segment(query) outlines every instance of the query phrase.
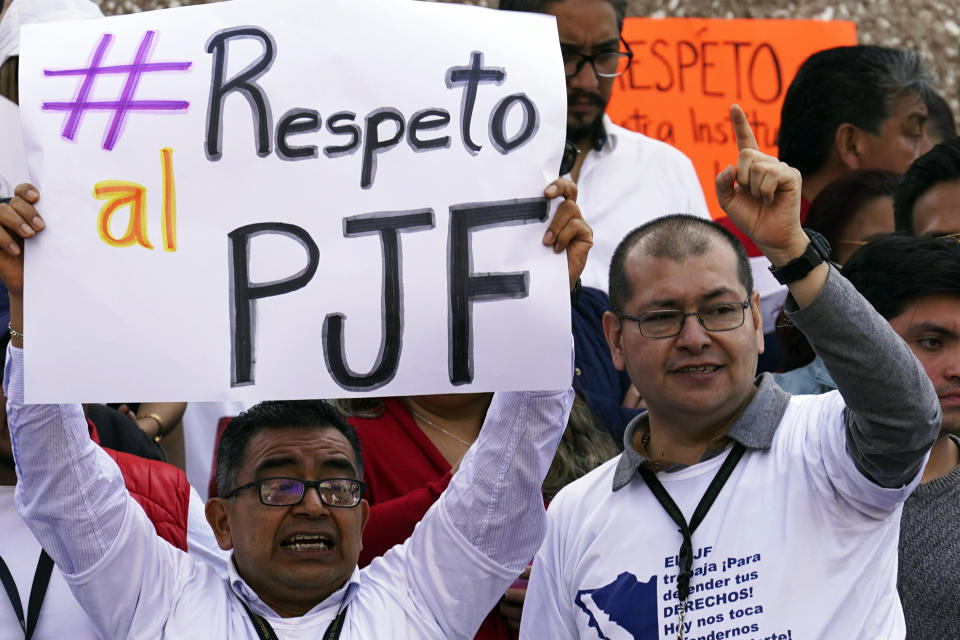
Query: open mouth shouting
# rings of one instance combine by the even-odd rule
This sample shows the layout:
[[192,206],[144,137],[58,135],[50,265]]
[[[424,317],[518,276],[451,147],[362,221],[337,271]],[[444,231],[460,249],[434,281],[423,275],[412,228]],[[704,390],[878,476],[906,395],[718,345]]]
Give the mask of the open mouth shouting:
[[281,547],[287,550],[295,552],[324,552],[332,550],[334,546],[334,542],[330,536],[326,534],[312,534],[298,533],[287,538],[281,543]]

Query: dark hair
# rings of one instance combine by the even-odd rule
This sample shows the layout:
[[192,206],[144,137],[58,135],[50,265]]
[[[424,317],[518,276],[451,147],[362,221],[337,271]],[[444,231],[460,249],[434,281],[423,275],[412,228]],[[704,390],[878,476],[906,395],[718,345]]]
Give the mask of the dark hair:
[[650,221],[628,233],[615,249],[609,269],[609,294],[611,309],[620,312],[633,296],[632,286],[625,273],[625,261],[628,253],[640,242],[644,243],[644,252],[651,257],[666,257],[679,262],[692,255],[702,255],[711,249],[710,236],[721,237],[736,253],[738,279],[749,295],[753,290],[753,281],[749,258],[743,246],[731,232],[714,221],[687,214],[671,214]]
[[363,476],[363,461],[360,441],[354,428],[343,419],[342,415],[324,400],[302,400],[298,401],[267,401],[256,405],[232,420],[221,436],[216,456],[216,481],[217,491],[220,496],[225,496],[235,488],[239,471],[244,462],[247,446],[252,437],[261,432],[293,427],[309,429],[332,428],[342,433],[352,447],[356,459],[358,479]]
[[811,55],[801,66],[788,89],[783,102],[778,140],[780,160],[799,170],[804,177],[815,173],[822,168],[829,155],[836,131],[841,124],[849,123],[869,132],[878,134],[883,122],[891,115],[893,99],[906,93],[916,93],[924,100],[930,91],[927,72],[919,57],[914,52],[870,45],[831,48]]
[[873,242],[858,249],[845,264],[842,273],[879,313],[888,320],[901,314],[909,304],[924,296],[939,293],[960,294],[960,244],[954,240],[928,237],[918,237],[896,234]]
[[901,174],[891,171],[872,169],[861,169],[848,172],[825,187],[811,203],[804,225],[823,234],[835,249],[842,233],[861,209],[875,199],[881,197],[893,197],[903,178]]
[[[549,5],[565,0],[500,0],[499,7],[500,10],[540,13],[545,13]],[[614,8],[617,21],[618,32],[622,31],[624,19],[625,19],[627,8],[626,0],[605,0]]]
[[943,97],[935,92],[931,91],[927,97],[925,102],[928,113],[927,127],[933,130],[940,142],[955,137],[957,134],[956,124],[953,113],[949,105]]
[[19,104],[19,90],[18,86],[19,64],[19,55],[10,57],[5,61],[0,64],[0,96],[8,99],[16,104]]
[[954,137],[938,144],[930,151],[913,162],[905,174],[902,182],[895,195],[894,202],[894,216],[896,231],[913,234],[913,209],[917,200],[936,184],[960,179],[960,138]]

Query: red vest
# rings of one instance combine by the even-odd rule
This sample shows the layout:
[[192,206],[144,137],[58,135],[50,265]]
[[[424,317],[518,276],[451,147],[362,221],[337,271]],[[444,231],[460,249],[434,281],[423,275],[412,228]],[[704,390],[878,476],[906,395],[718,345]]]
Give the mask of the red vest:
[[[127,453],[103,448],[115,460],[122,473],[127,490],[140,505],[154,525],[159,536],[183,551],[187,551],[187,530],[190,487],[183,471],[172,465],[160,461],[143,458]],[[99,439],[93,422],[88,421],[91,439],[99,445]]]

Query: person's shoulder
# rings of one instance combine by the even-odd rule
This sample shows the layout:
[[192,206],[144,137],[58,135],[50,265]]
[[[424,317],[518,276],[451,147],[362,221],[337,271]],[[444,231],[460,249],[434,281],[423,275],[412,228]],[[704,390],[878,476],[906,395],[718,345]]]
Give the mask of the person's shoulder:
[[814,394],[791,394],[788,406],[792,409],[803,411],[808,415],[812,412],[826,416],[834,416],[842,412],[845,408],[845,403],[839,391],[834,388],[826,391]]
[[813,394],[791,395],[787,408],[777,429],[774,444],[775,448],[789,444],[798,447],[801,454],[810,443],[810,439],[819,440],[823,435],[835,432],[842,434],[844,421],[843,414],[846,408],[843,398],[836,389],[825,393]]

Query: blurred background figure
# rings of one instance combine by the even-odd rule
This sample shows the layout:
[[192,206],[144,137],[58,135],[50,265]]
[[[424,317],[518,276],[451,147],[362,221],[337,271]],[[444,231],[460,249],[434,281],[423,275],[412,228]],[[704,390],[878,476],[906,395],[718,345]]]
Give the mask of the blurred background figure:
[[895,236],[870,243],[856,252],[845,265],[844,274],[856,288],[888,321],[917,357],[934,386],[941,404],[942,418],[940,434],[931,451],[919,485],[904,503],[901,520],[899,546],[898,585],[907,627],[907,638],[926,639],[955,638],[960,627],[960,609],[942,604],[955,600],[960,592],[960,548],[955,535],[960,527],[960,346],[960,241],[950,238]]
[[798,169],[802,174],[804,200],[809,204],[830,183],[853,169],[882,169],[904,173],[915,159],[930,149],[931,145],[925,134],[925,124],[928,118],[926,101],[932,93],[927,70],[917,55],[909,51],[869,45],[830,48],[810,56],[801,66],[787,91],[781,112],[779,143],[779,159]]
[[960,138],[954,137],[939,144],[913,164],[906,173],[902,184],[897,191],[894,204],[895,224],[898,231],[918,236],[927,235],[939,236],[960,233]]

